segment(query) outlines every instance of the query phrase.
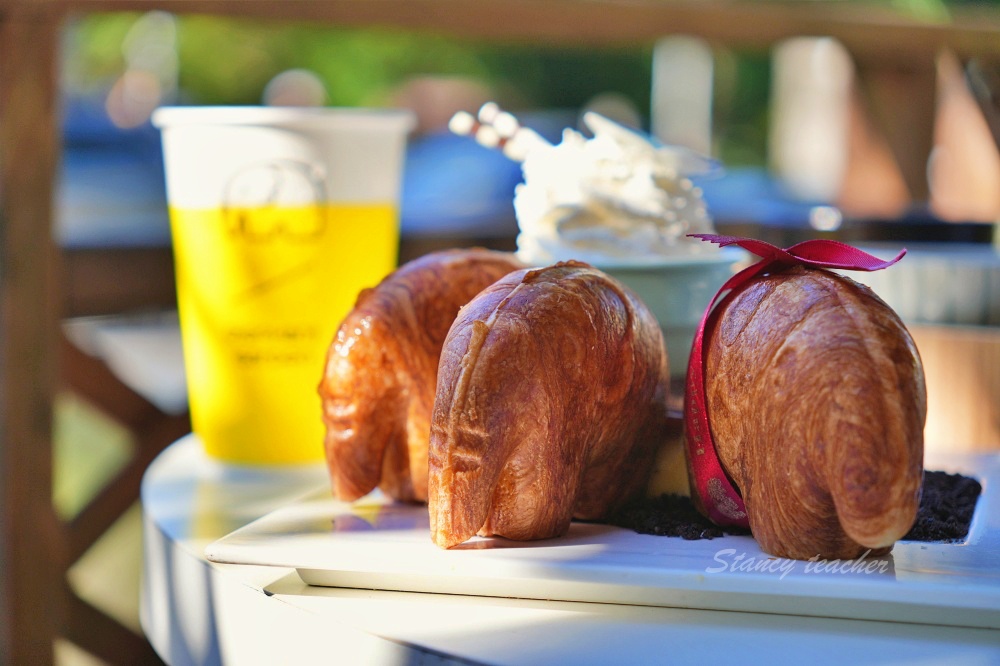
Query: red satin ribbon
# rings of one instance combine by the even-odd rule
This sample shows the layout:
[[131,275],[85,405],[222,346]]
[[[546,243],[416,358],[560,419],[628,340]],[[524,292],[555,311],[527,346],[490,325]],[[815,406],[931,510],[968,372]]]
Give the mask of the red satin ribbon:
[[709,517],[715,524],[750,527],[743,499],[722,468],[712,438],[706,404],[704,373],[703,340],[706,326],[715,305],[724,292],[738,288],[766,271],[775,272],[798,265],[846,270],[871,271],[883,269],[899,261],[907,252],[904,248],[892,260],[884,261],[846,244],[829,240],[810,240],[782,249],[760,240],[708,234],[694,234],[690,236],[722,246],[737,245],[761,257],[761,260],[735,274],[726,282],[708,305],[696,331],[688,366],[684,413],[687,452],[693,475],[693,491]]

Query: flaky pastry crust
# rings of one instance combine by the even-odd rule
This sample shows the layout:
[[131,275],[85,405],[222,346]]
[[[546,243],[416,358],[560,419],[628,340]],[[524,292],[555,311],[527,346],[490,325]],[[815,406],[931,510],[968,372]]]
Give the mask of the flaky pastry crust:
[[429,504],[432,538],[441,547],[452,547],[477,534],[523,540],[557,537],[567,530],[572,518],[600,519],[645,489],[656,448],[666,439],[667,359],[660,327],[646,306],[630,291],[605,274],[582,263],[568,262],[549,267],[511,273],[482,292],[459,313],[444,344],[438,374],[438,387],[432,419],[429,458]]
[[800,559],[848,559],[887,552],[911,527],[917,515],[923,471],[923,430],[926,413],[926,393],[921,362],[913,341],[899,317],[868,288],[826,270],[799,267],[751,281],[721,303],[705,336],[705,368],[707,407],[712,434],[723,467],[742,494],[754,537],[764,551],[777,556]]
[[431,253],[405,264],[372,289],[364,290],[339,328],[329,348],[319,391],[326,430],[325,451],[334,494],[341,500],[355,500],[379,486],[390,498],[406,501],[427,501],[427,449],[438,362],[442,344],[458,311],[482,289],[513,270],[524,267],[512,254],[481,249],[464,249]]

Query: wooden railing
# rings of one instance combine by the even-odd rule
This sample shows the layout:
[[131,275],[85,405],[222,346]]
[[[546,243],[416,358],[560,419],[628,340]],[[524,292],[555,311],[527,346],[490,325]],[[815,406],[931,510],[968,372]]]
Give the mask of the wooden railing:
[[[53,396],[71,358],[61,364],[59,325],[68,286],[61,281],[62,262],[52,234],[54,172],[60,155],[57,127],[57,53],[60,24],[71,13],[155,9],[279,20],[301,20],[348,26],[379,25],[514,43],[600,47],[646,45],[668,34],[691,34],[732,47],[765,49],[783,38],[805,35],[836,37],[849,49],[869,87],[885,132],[912,194],[926,193],[925,164],[931,147],[935,56],[945,48],[962,58],[1000,59],[1000,16],[996,11],[964,10],[942,20],[922,20],[890,10],[886,2],[875,5],[839,1],[771,2],[703,0],[0,0],[0,303],[0,583],[0,662],[16,664],[51,662],[54,636],[67,636],[110,661],[153,659],[149,652],[116,650],[105,623],[66,591],[65,570],[84,548],[78,527],[58,521],[51,504]],[[107,518],[86,514],[91,525],[107,525]],[[71,375],[74,386],[88,383],[83,376]],[[120,509],[122,499],[109,503]]]

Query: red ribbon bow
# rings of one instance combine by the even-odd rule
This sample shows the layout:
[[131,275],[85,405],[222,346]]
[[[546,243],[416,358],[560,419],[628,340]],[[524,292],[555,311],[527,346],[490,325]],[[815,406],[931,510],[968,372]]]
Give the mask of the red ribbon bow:
[[776,272],[798,265],[870,272],[883,269],[899,261],[907,252],[904,248],[892,260],[884,261],[844,243],[828,240],[808,240],[783,249],[760,240],[708,234],[694,234],[690,236],[722,246],[737,245],[761,257],[761,260],[733,275],[720,289],[707,307],[696,331],[689,360],[684,410],[687,453],[693,475],[693,491],[709,517],[715,524],[750,527],[743,499],[723,469],[715,448],[710,429],[705,396],[703,341],[706,325],[721,294],[739,287],[766,271]]

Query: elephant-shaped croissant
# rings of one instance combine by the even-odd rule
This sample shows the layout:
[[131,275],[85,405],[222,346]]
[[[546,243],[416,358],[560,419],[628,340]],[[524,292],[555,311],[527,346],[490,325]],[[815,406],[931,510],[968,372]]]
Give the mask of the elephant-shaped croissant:
[[374,288],[364,290],[339,328],[329,348],[319,391],[326,429],[325,452],[334,494],[341,500],[355,500],[379,486],[389,497],[404,501],[427,501],[427,450],[439,355],[445,338],[458,311],[481,290],[507,273],[524,267],[513,254],[474,248],[431,253],[403,265]]
[[926,394],[921,362],[912,338],[897,315],[866,287],[826,270],[797,267],[754,279],[727,296],[713,313],[705,333],[705,383],[707,412],[715,447],[724,470],[742,495],[752,532],[762,549],[775,556],[799,559],[853,559],[866,553],[883,554],[910,529],[918,512],[923,470],[923,429],[926,412]]
[[487,288],[459,312],[442,349],[431,429],[429,456],[429,508],[433,542],[448,549],[478,534],[522,540],[549,538],[564,534],[573,518],[600,520],[645,489],[656,450],[667,437],[667,359],[660,327],[648,308],[628,289],[600,271],[580,262],[567,262],[544,268],[513,272]]

